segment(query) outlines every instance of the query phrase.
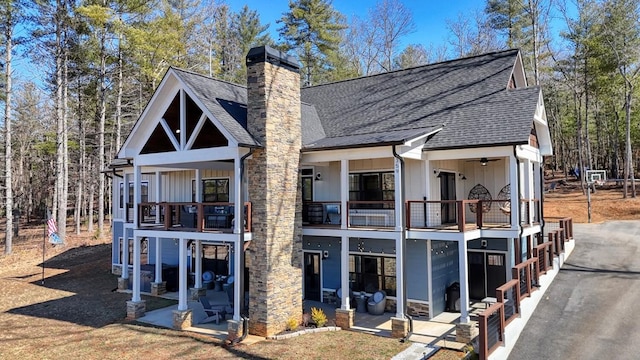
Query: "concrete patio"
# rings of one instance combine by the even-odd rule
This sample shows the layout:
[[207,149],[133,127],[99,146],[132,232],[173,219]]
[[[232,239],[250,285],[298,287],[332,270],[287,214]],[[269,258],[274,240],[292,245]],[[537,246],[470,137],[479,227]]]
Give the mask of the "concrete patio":
[[[467,344],[455,343],[455,325],[459,319],[459,313],[452,313],[444,312],[430,320],[423,318],[413,318],[413,332],[409,340],[434,347],[445,347],[459,350]],[[395,314],[387,312],[382,315],[374,315],[364,312],[355,312],[354,326],[350,330],[368,333],[379,336],[391,337],[391,319]],[[189,300],[187,305],[192,311],[193,325],[185,330],[189,331],[209,335],[225,341],[227,335],[227,322],[222,319],[218,325],[213,322],[199,323],[207,318],[202,306],[198,301]],[[177,305],[147,312],[144,317],[138,319],[138,321],[160,327],[173,328],[172,312],[177,309]],[[333,325],[335,321],[335,315],[336,305],[312,301],[304,301],[304,313],[310,313],[312,307],[321,308],[325,313],[329,321],[328,325]],[[226,292],[207,290],[207,297],[212,306],[228,304]],[[473,303],[471,312],[472,320],[484,309],[485,303]],[[255,336],[248,336],[245,342],[252,343],[257,341],[264,340],[264,338]],[[163,297],[177,300],[178,293],[165,293]],[[231,315],[227,315],[228,320]]]

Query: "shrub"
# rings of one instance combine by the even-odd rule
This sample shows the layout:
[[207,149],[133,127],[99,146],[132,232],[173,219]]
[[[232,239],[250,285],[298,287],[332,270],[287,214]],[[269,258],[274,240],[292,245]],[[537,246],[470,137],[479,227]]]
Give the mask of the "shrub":
[[287,329],[292,331],[297,329],[299,324],[298,319],[295,317],[293,316],[289,318],[286,323]]
[[311,310],[311,317],[313,321],[317,326],[318,327],[323,327],[327,322],[327,318],[323,310],[319,308],[312,307]]

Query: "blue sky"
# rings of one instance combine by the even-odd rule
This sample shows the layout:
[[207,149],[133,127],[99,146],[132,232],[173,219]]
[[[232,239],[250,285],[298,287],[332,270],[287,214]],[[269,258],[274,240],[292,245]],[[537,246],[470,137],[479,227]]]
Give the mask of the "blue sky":
[[[427,46],[431,44],[438,46],[447,42],[448,33],[446,20],[456,20],[459,12],[471,18],[475,10],[483,10],[486,0],[451,0],[447,1],[421,0],[402,0],[403,4],[412,12],[417,31],[404,39],[403,44],[419,43]],[[245,4],[251,9],[257,11],[263,24],[270,23],[270,32],[277,41],[277,29],[281,26],[275,22],[281,18],[283,13],[289,11],[288,0],[226,0],[233,11],[239,11]],[[355,15],[362,18],[366,17],[367,11],[375,5],[376,0],[333,0],[333,7],[349,18]]]

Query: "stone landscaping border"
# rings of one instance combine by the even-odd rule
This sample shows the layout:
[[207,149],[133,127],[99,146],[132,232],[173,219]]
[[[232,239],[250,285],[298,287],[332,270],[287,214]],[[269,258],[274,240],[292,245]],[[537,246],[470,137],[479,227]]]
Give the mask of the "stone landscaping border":
[[272,340],[282,340],[291,338],[306,334],[316,333],[320,332],[337,331],[341,330],[341,328],[336,326],[327,326],[325,327],[305,329],[285,334],[275,335],[267,337],[267,339]]

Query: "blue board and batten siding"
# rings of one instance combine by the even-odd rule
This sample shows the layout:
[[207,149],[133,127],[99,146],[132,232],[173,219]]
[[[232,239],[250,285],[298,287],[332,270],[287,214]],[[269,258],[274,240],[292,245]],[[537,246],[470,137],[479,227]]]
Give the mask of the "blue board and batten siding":
[[406,291],[408,299],[427,301],[429,300],[428,287],[428,282],[429,272],[427,260],[427,244],[425,240],[407,240],[406,245],[406,281],[407,287]]
[[119,264],[119,242],[122,237],[123,239],[123,234],[124,224],[122,221],[118,221],[114,220],[112,226],[113,241],[112,242],[112,264]]
[[445,296],[447,287],[455,282],[459,282],[459,266],[458,243],[449,241],[431,241],[431,259],[432,265],[431,269],[433,278],[432,283],[432,291],[433,295],[430,304],[434,316],[441,313],[445,310]]

